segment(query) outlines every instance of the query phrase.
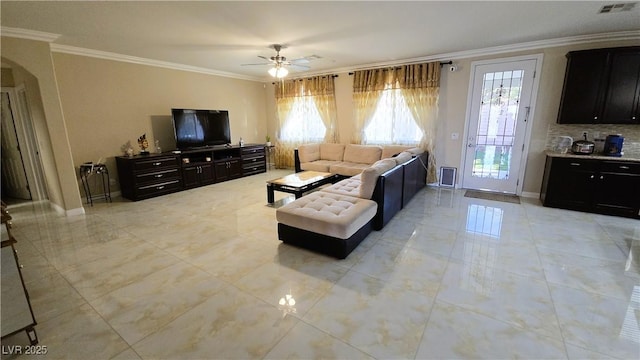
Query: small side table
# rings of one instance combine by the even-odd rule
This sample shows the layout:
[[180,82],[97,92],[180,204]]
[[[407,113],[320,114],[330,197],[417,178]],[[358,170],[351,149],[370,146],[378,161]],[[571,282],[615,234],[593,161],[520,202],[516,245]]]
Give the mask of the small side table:
[[[88,203],[93,207],[93,199],[103,199],[107,202],[111,202],[110,190],[109,175],[108,169],[105,164],[83,163],[85,164],[80,165],[80,176]],[[103,194],[92,195],[89,183],[89,178],[93,175],[99,175],[102,182]]]
[[266,159],[267,165],[266,163],[267,169],[275,168],[275,145],[268,145],[270,146],[265,145]]

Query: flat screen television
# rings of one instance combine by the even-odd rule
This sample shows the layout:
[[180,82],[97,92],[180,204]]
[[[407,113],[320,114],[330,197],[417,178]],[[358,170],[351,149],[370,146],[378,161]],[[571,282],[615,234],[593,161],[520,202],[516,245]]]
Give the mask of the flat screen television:
[[219,145],[231,144],[229,117],[227,110],[207,110],[185,109],[172,109],[172,117],[176,142],[176,146],[178,150],[184,150]]

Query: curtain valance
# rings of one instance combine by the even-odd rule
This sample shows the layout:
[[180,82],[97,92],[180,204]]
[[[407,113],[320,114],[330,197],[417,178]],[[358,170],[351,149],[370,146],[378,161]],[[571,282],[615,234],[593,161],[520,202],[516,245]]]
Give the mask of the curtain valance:
[[440,79],[440,62],[430,62],[432,63],[413,64],[390,68],[385,68],[355,71],[354,74],[353,89],[354,93],[376,91],[388,89],[406,89],[435,88],[439,87]]
[[310,96],[331,95],[335,95],[335,89],[333,75],[328,75],[326,76],[315,76],[315,77],[282,81],[275,84],[275,99],[293,97]]

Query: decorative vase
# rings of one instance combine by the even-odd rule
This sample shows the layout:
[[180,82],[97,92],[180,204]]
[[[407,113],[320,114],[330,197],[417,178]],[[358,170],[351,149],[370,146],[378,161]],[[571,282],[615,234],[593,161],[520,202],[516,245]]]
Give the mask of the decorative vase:
[[272,146],[272,144],[269,140],[268,142],[267,140],[266,145],[268,147]]

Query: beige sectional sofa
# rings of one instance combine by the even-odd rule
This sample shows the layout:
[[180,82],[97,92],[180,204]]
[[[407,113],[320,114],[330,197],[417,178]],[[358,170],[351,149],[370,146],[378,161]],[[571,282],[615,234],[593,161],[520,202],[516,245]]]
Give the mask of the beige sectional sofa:
[[[426,185],[426,167],[428,154],[418,149],[398,146],[388,147],[330,144],[312,144],[299,147],[295,154],[296,171],[309,170],[331,172],[342,175],[344,179],[328,187],[302,197],[276,210],[279,239],[286,243],[307,248],[344,259],[372,230],[381,230],[411,199],[416,192]],[[356,175],[350,176],[344,174],[351,174],[357,171]]]
[[387,146],[323,143],[307,144],[299,146],[295,153],[295,162],[296,172],[307,170],[335,173],[344,176],[353,176],[359,174],[377,161],[382,159],[389,158],[407,151],[409,152],[408,158],[404,155],[407,161],[412,155],[416,155],[422,152],[421,150],[410,146],[391,145]]

